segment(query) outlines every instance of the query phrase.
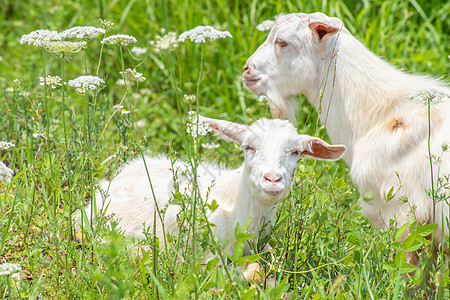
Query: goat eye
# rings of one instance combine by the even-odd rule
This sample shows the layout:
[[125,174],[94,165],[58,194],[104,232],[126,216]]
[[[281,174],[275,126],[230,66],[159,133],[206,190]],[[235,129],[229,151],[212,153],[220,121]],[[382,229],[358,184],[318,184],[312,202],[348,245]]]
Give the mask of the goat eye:
[[277,39],[276,42],[276,44],[280,46],[282,48],[286,47],[288,44],[288,43],[280,39]]
[[291,150],[291,155],[294,156],[300,156],[301,154],[299,150],[293,150],[292,152]]
[[255,148],[249,145],[244,145],[243,148],[244,152],[245,151],[255,152]]

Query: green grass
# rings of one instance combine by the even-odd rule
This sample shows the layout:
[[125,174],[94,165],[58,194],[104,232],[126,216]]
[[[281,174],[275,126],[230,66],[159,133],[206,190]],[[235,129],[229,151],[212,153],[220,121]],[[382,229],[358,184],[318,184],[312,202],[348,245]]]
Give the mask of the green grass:
[[[421,298],[422,289],[418,288],[429,253],[429,243],[421,237],[426,228],[416,228],[415,245],[402,245],[395,239],[400,235],[396,229],[381,232],[374,229],[361,213],[357,203],[359,195],[349,176],[349,170],[343,162],[322,162],[304,159],[300,162],[291,196],[280,204],[277,222],[269,241],[274,251],[258,255],[258,261],[277,282],[275,288],[249,285],[238,277],[237,263],[246,260],[236,253],[229,268],[217,268],[218,260],[201,263],[209,248],[218,247],[210,237],[200,209],[195,220],[186,211],[180,237],[173,237],[173,248],[144,255],[141,259],[131,259],[130,241],[105,225],[106,220],[99,220],[82,236],[74,233],[71,215],[89,200],[99,179],[110,178],[127,159],[147,153],[163,153],[179,158],[199,157],[236,167],[242,160],[241,150],[231,143],[220,142],[218,150],[195,149],[193,141],[186,133],[184,124],[187,111],[194,109],[206,116],[245,123],[270,115],[267,105],[243,88],[240,77],[245,60],[264,40],[267,33],[256,31],[256,25],[280,13],[320,11],[342,19],[350,31],[376,53],[401,68],[448,79],[450,46],[450,3],[446,1],[295,1],[177,1],[173,0],[143,1],[66,0],[14,1],[1,0],[0,5],[0,86],[4,92],[1,100],[0,139],[13,142],[15,147],[1,151],[1,160],[16,172],[11,184],[0,182],[0,262],[16,262],[23,267],[19,282],[7,276],[0,276],[0,298],[35,298],[116,299],[129,298],[274,299],[283,297],[307,299],[378,299]],[[50,54],[35,47],[18,44],[20,37],[38,29],[64,30],[76,26],[99,26],[99,18],[115,22],[108,34],[130,34],[138,39],[136,46],[149,49],[135,60],[127,47],[105,45],[98,75],[106,81],[106,86],[96,95],[79,96],[71,86],[50,91],[39,85],[39,76],[58,75],[66,81],[82,75],[96,75],[101,50],[100,37],[88,43],[87,49],[71,55]],[[179,34],[198,25],[211,25],[231,33],[234,37],[208,42],[203,46],[188,42],[181,44],[177,50],[156,53],[150,44],[163,29]],[[325,129],[316,123],[317,116],[305,99],[300,97],[299,132],[326,137]],[[406,281],[401,276],[410,268],[402,263],[401,248],[417,246],[424,249],[422,262],[416,274]],[[444,263],[431,268],[432,281],[441,283],[436,298],[449,298],[449,269]],[[114,84],[121,78],[120,71],[136,67],[148,80],[128,88]],[[196,252],[183,242],[195,227]],[[197,94],[198,103],[188,104],[182,100],[183,94]],[[121,103],[132,114],[122,115],[111,106]],[[141,245],[155,245],[155,239],[150,231]],[[207,136],[201,141],[217,142],[214,137]],[[19,96],[20,91],[29,92],[29,96]],[[177,249],[189,249],[180,256]],[[11,86],[15,92],[5,92]],[[193,201],[181,195],[183,201]],[[241,242],[247,238],[240,233]]]

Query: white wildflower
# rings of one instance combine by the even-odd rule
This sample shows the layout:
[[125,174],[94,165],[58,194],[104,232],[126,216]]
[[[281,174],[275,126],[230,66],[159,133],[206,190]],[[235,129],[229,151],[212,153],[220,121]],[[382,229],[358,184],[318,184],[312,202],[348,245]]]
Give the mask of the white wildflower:
[[62,38],[67,39],[87,39],[94,38],[101,34],[102,35],[106,34],[106,30],[102,28],[98,28],[91,26],[78,26],[66,30],[61,33]]
[[[11,169],[7,167],[4,163],[0,161],[0,180],[2,180],[6,182],[7,183],[11,183],[11,179],[14,173]],[[4,275],[5,274],[1,274],[1,266],[3,265],[0,265],[0,275]]]
[[199,123],[198,117],[196,113],[192,111],[191,110],[188,114],[187,121],[187,132],[193,137],[201,136],[205,136],[208,132],[212,130],[209,126],[200,122]]
[[114,83],[118,86],[124,86],[125,85],[125,81],[123,79],[119,79]]
[[169,50],[176,49],[178,46],[177,34],[174,32],[170,32],[166,34],[163,33],[166,31],[162,31],[162,36],[157,35],[155,39],[155,41],[151,41],[150,44],[151,45],[155,47],[155,51],[159,53],[160,52],[165,50]]
[[49,41],[44,43],[43,42],[43,46],[48,52],[55,53],[60,53],[58,52],[67,53],[77,53],[87,45],[86,41],[77,42],[63,41]]
[[270,31],[275,22],[272,20],[266,20],[256,26],[257,30],[262,31]]
[[21,270],[21,266],[19,264],[15,263],[2,263],[4,264],[0,264],[0,275],[8,275],[16,272]]
[[220,147],[220,145],[215,143],[202,143],[201,146],[206,149],[216,149],[216,148]]
[[263,102],[267,101],[267,98],[264,96],[260,96],[258,99],[259,102]]
[[138,72],[134,69],[127,68],[125,71],[119,73],[124,76],[131,81],[142,82],[146,80],[146,78],[141,75],[143,74]]
[[409,100],[411,100],[417,103],[421,103],[425,105],[428,105],[428,103],[435,104],[439,103],[445,98],[449,98],[450,100],[450,94],[439,89],[435,88],[426,88],[428,89],[423,89],[419,90],[410,96],[409,95]]
[[104,80],[96,76],[86,75],[88,76],[79,76],[78,78],[68,81],[68,85],[75,88],[77,93],[83,95],[89,92],[92,92],[99,91],[103,88],[105,84]]
[[0,62],[4,59],[2,58],[4,57],[0,56]]
[[139,56],[145,54],[147,52],[147,48],[134,47],[131,49],[131,53],[132,51],[135,55]]
[[30,94],[29,92],[19,92],[18,96],[28,97]]
[[45,86],[45,85],[52,89],[55,89],[59,87],[63,86],[63,79],[58,76],[53,76],[49,75],[45,78],[43,77],[39,77],[40,84],[41,86]]
[[183,100],[188,103],[192,103],[196,102],[196,95],[191,95],[185,94],[184,93]]
[[133,44],[137,42],[136,38],[133,37],[133,36],[122,34],[118,34],[116,35],[112,35],[104,38],[101,42],[103,44],[120,44],[125,46],[129,44]]
[[143,120],[139,120],[135,123],[138,128],[144,127],[148,124],[147,123],[146,121],[142,119]]
[[122,115],[126,114],[125,115],[130,113],[130,111],[123,109],[122,108],[121,113]]
[[5,92],[14,92],[14,88],[10,87],[9,87],[5,89]]
[[37,138],[42,136],[43,135],[37,132],[34,132],[32,136],[34,137],[32,138]]
[[47,30],[37,30],[35,31],[34,31],[29,34],[23,35],[20,40],[20,44],[26,44],[33,45],[39,47],[40,47],[47,43],[51,41],[61,41],[62,38],[59,32],[55,31]]
[[206,39],[210,39],[214,40],[216,39],[229,37],[232,38],[232,35],[227,31],[220,31],[216,29],[211,26],[198,26],[194,28],[179,35],[178,41],[183,42],[187,39],[189,39],[194,42],[197,43],[205,43]]
[[0,150],[8,150],[10,148],[15,146],[15,144],[7,141],[0,141]]
[[113,28],[114,23],[111,22],[107,20],[100,19],[100,23],[105,30],[107,30],[111,28],[112,26]]
[[119,104],[117,104],[112,107],[117,110],[121,110],[125,107]]

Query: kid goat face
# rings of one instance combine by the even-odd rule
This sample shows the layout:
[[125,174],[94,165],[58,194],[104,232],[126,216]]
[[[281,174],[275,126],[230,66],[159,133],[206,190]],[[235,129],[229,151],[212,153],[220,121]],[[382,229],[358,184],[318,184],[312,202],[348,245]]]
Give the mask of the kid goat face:
[[248,185],[253,196],[268,204],[276,204],[287,196],[290,191],[292,176],[300,156],[305,155],[324,160],[336,160],[341,158],[346,148],[342,145],[330,145],[320,139],[306,135],[299,135],[293,125],[287,121],[275,119],[271,120],[263,118],[249,126],[221,120],[211,119],[199,116],[199,121],[213,129],[219,138],[236,142],[242,147],[245,157],[244,170]]

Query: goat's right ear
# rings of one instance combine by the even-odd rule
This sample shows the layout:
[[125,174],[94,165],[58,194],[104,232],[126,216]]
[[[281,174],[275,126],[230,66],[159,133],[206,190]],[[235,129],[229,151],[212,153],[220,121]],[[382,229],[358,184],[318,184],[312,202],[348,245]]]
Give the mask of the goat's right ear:
[[311,30],[312,31],[319,42],[330,37],[335,34],[340,30],[340,28],[323,22],[317,21],[315,22],[310,22],[308,25]]
[[346,147],[343,145],[331,145],[322,140],[318,138],[305,135],[300,135],[303,144],[303,148],[302,155],[307,155],[318,159],[327,160],[337,160],[341,158],[346,150]]
[[235,123],[223,120],[214,119],[208,118],[198,115],[199,122],[208,126],[213,130],[214,130],[216,134],[220,139],[233,141],[241,145],[245,135],[245,134],[248,129],[248,126]]

